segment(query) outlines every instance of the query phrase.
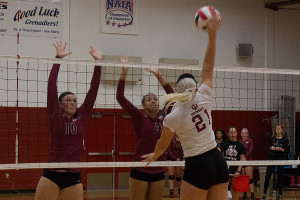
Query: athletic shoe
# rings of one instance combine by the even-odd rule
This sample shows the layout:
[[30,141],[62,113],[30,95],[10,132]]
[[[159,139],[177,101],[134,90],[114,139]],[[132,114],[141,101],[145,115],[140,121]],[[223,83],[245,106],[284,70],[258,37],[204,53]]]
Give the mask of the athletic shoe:
[[232,195],[230,191],[228,191],[228,193],[227,198],[232,199]]
[[261,199],[262,200],[266,200],[266,196],[262,196]]

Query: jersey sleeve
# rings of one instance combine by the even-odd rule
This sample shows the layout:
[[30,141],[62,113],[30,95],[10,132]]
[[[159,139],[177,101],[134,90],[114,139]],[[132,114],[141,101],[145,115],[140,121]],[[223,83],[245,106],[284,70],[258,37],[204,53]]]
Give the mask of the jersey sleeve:
[[290,152],[290,148],[289,141],[287,137],[283,137],[286,138],[284,140],[283,149],[284,147],[284,152],[287,154],[291,153]]
[[251,139],[249,139],[249,148],[247,154],[246,152],[246,157],[249,157],[247,156],[252,155],[253,151],[253,140]]
[[223,151],[225,151],[226,150],[228,145],[227,144],[229,140],[226,140],[222,142],[221,141],[220,145]]
[[168,84],[162,87],[164,88],[164,89],[167,94],[174,93],[174,91],[172,87]]
[[101,70],[101,66],[95,66],[94,69],[94,71],[90,86],[90,88],[85,98],[84,102],[80,108],[81,112],[83,112],[85,116],[88,116],[92,109],[96,100],[97,95],[100,83]]
[[58,111],[59,109],[58,99],[57,88],[57,80],[60,67],[60,64],[53,64],[52,69],[51,69],[48,81],[47,98],[47,106],[48,114],[52,114]]
[[168,128],[173,132],[176,132],[176,130],[178,126],[181,116],[181,113],[177,110],[179,109],[176,109],[174,110],[166,116],[163,122],[163,125]]
[[211,102],[213,97],[213,90],[211,88],[204,84],[201,84],[199,88],[198,87],[198,91],[197,93],[201,95],[203,99],[208,101]]
[[129,101],[125,98],[124,94],[125,86],[125,81],[120,79],[118,84],[116,98],[121,107],[133,118],[137,118],[136,117],[140,119],[142,118],[142,111],[136,107]]

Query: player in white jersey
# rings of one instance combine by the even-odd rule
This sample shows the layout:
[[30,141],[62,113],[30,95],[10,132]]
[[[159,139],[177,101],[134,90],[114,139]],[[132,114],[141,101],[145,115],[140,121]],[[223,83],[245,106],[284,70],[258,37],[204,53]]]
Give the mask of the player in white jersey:
[[215,137],[212,129],[211,106],[212,97],[213,93],[212,88],[213,72],[215,56],[216,42],[216,34],[219,27],[219,23],[218,16],[215,15],[207,24],[207,30],[209,38],[208,44],[202,68],[201,86],[197,89],[197,83],[193,75],[186,73],[181,75],[176,82],[176,89],[177,93],[167,95],[165,99],[165,105],[167,110],[169,105],[174,105],[171,113],[165,117],[163,131],[153,153],[142,156],[147,163],[147,167],[150,162],[155,160],[167,149],[175,132],[181,142],[185,157],[185,170],[181,188],[181,200],[200,200],[204,199],[211,200],[227,200],[228,172],[228,167],[224,158],[220,152],[216,147]]
[[[211,102],[213,93],[212,89],[203,84],[199,88],[194,99],[185,104],[181,102],[177,102],[169,115],[166,116],[167,119],[164,121],[164,125],[166,126],[176,133],[180,140],[182,144],[185,157],[189,157],[198,155],[206,152],[216,147],[215,137],[212,129],[211,114]],[[193,75],[185,73],[180,76],[178,80],[181,81],[188,81],[192,80],[196,86],[196,81],[193,80],[193,78],[188,78]],[[187,78],[191,80],[182,80]]]

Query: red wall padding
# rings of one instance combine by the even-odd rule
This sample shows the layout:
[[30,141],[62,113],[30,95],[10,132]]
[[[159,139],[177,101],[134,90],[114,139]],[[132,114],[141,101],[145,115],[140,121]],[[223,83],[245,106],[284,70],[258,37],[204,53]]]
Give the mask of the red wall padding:
[[[19,155],[18,159],[19,163],[47,162],[50,142],[47,114],[47,108],[18,108],[19,117],[17,124],[16,119],[16,114],[17,108],[13,107],[0,107],[0,164],[15,163],[15,143],[16,133],[18,133],[19,145]],[[136,138],[135,133],[131,119],[123,115],[123,111],[119,109],[115,110],[99,109],[94,109],[93,112],[102,112],[102,118],[90,118],[87,123],[85,142],[85,147],[83,155],[83,160],[87,162],[104,161],[132,161],[133,156],[127,155],[119,155],[119,152],[134,152],[136,147]],[[258,111],[212,111],[213,129],[222,128],[226,133],[229,126],[237,126],[238,133],[242,128],[248,128],[254,141],[254,158],[258,160],[267,159],[267,151],[266,147],[267,141],[267,132],[271,131],[267,120],[263,120],[271,117],[277,114],[276,112]],[[34,170],[5,170],[0,172],[0,190],[23,189],[35,189],[39,179],[42,174],[42,169]],[[87,173],[104,172],[112,172],[112,168],[99,168],[95,169],[82,169],[82,176],[83,184],[86,188],[87,179],[86,181]],[[93,156],[87,154],[90,152],[106,152],[110,153],[114,146],[116,150],[114,160],[111,155],[103,156]],[[129,171],[129,168],[117,168],[115,172]],[[300,113],[297,113],[297,125],[300,125]],[[6,180],[5,175],[8,171],[10,178]],[[116,175],[116,183],[118,174]],[[114,135],[116,136],[114,141]]]

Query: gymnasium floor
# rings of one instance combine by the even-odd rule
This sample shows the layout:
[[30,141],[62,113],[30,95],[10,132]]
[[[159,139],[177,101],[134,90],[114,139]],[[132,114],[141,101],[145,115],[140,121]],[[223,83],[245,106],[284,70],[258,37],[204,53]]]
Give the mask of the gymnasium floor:
[[[84,192],[84,200],[129,200],[128,194],[129,194],[128,190],[122,190],[118,191],[115,191],[115,195],[112,194],[112,191],[106,191]],[[0,200],[34,200],[34,193],[25,193],[23,194],[0,194]],[[300,200],[300,186],[299,188],[295,188],[287,190],[287,189],[283,191],[283,200]],[[168,195],[168,191],[166,188],[162,200],[177,200],[180,198],[169,198]],[[259,187],[255,187],[255,194],[256,200],[260,200],[260,195],[258,191]],[[267,199],[271,200],[276,198],[268,197]]]

